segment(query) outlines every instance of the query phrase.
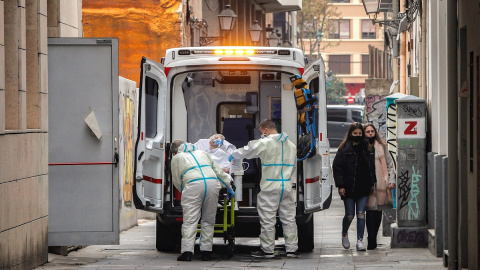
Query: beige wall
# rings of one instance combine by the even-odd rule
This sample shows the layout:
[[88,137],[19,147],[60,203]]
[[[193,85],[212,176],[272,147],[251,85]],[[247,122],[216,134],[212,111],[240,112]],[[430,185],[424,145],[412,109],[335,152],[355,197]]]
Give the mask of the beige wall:
[[[31,269],[47,261],[48,206],[48,73],[47,30],[56,33],[56,36],[78,36],[81,31],[78,27],[80,19],[77,15],[81,1],[53,0],[10,0],[6,1],[0,0],[0,206],[0,269]],[[56,20],[50,20],[48,14]],[[52,22],[51,28],[46,26]],[[56,21],[56,26],[52,23]]]
[[[368,74],[362,74],[362,55],[368,55],[368,46],[371,45],[383,50],[384,45],[383,36],[383,26],[381,29],[376,23],[376,39],[361,39],[362,31],[361,33],[362,20],[368,19],[361,0],[351,0],[350,3],[332,3],[331,5],[337,8],[337,11],[341,13],[340,19],[350,19],[350,39],[322,39],[322,44],[329,44],[333,46],[326,46],[322,45],[321,53],[326,62],[326,70],[328,70],[328,63],[329,55],[333,54],[338,55],[350,55],[351,67],[350,65],[351,74],[338,74],[338,77],[341,77],[345,83],[364,83],[368,76]],[[308,46],[309,42],[307,41],[306,55],[309,50]]]

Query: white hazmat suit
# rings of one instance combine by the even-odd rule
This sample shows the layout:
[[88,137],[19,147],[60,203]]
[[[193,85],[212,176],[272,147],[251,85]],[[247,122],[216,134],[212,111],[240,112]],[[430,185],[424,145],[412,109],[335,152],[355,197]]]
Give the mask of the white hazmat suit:
[[289,140],[286,133],[280,134],[272,134],[265,138],[251,141],[245,147],[235,150],[231,155],[236,159],[243,159],[260,158],[262,165],[262,178],[260,184],[261,190],[257,197],[257,210],[259,214],[261,229],[260,241],[262,250],[266,253],[273,253],[275,244],[275,232],[276,214],[278,210],[284,233],[286,252],[295,252],[298,248],[298,242],[297,227],[295,217],[296,211],[295,206],[295,202],[292,191],[292,184],[290,179],[294,171],[296,159],[296,146]]
[[230,188],[231,177],[225,173],[219,165],[213,161],[209,154],[205,152],[196,150],[193,144],[185,143],[180,146],[177,154],[172,158],[171,165],[171,169],[173,182],[176,188],[182,191],[181,205],[183,213],[181,252],[194,252],[194,246],[197,230],[197,225],[201,216],[201,224],[200,251],[212,251],[214,228],[215,218],[217,209],[219,192],[222,186]]

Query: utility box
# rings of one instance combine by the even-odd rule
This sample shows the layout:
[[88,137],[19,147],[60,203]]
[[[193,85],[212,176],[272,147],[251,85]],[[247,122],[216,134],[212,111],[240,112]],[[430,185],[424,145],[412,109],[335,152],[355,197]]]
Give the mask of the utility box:
[[426,156],[426,126],[427,122],[426,107],[426,100],[412,96],[408,96],[396,100],[397,106],[397,175],[397,223],[399,227],[417,227],[426,225],[426,173],[427,169]]

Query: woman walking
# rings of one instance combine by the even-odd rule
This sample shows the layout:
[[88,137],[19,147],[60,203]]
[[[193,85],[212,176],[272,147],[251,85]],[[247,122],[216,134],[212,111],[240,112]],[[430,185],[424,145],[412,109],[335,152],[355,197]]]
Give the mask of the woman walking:
[[395,175],[393,161],[388,151],[386,142],[381,139],[374,125],[368,123],[365,127],[365,135],[369,142],[370,146],[374,147],[375,167],[375,173],[377,181],[375,185],[371,189],[367,202],[366,211],[366,224],[368,236],[367,250],[374,250],[377,246],[377,236],[382,218],[382,210],[393,208],[393,197],[391,191],[391,189],[395,188]]
[[365,227],[365,209],[367,201],[371,188],[376,181],[375,177],[374,158],[373,149],[365,139],[363,125],[357,122],[355,122],[350,125],[347,135],[338,148],[333,164],[334,179],[340,196],[344,203],[345,209],[345,214],[342,224],[342,244],[345,249],[350,249],[350,243],[348,237],[348,231],[356,212],[357,216],[357,240],[356,249],[361,252],[366,250],[363,240]]

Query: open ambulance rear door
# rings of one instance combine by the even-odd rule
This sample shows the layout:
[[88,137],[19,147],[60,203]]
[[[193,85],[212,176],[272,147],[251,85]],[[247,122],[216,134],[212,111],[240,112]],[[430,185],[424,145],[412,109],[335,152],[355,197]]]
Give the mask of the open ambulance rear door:
[[163,65],[159,64],[152,60],[143,57],[141,64],[141,76],[138,107],[138,134],[135,147],[135,177],[133,190],[135,207],[141,209],[152,212],[163,213],[165,170],[165,152],[167,85],[167,78],[165,74]]
[[306,68],[303,77],[307,83],[310,90],[318,99],[318,116],[315,120],[318,135],[317,142],[317,148],[315,156],[308,158],[303,161],[304,178],[305,180],[304,197],[305,213],[315,212],[329,208],[332,198],[332,176],[330,164],[329,149],[329,145],[327,137],[327,119],[326,100],[325,77],[325,66],[322,58],[315,61]]

